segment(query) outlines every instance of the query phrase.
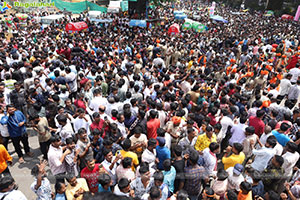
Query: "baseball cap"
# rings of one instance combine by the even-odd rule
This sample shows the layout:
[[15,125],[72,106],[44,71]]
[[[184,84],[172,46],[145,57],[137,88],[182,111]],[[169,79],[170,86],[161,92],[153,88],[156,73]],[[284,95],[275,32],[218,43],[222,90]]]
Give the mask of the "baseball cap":
[[243,165],[239,164],[236,164],[234,167],[233,172],[234,174],[239,175],[242,173],[244,168]]
[[157,140],[160,146],[164,146],[165,144],[165,139],[162,137],[157,137]]

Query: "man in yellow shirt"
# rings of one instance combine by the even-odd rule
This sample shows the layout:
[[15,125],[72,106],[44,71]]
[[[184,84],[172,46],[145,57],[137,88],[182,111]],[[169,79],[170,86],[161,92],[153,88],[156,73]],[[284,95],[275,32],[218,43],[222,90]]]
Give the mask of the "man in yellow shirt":
[[211,126],[207,126],[209,127],[206,127],[205,134],[199,135],[196,142],[195,147],[195,148],[199,153],[203,151],[204,149],[209,147],[210,143],[215,142],[217,142],[216,137],[216,136],[213,132],[213,128]]
[[86,179],[82,178],[75,178],[77,177],[73,174],[69,174],[67,178],[66,178],[69,184],[68,185],[66,188],[66,189],[65,193],[68,200],[81,200],[84,192],[89,192],[89,189],[87,184]]
[[132,170],[135,171],[135,166],[136,168],[139,164],[139,162],[137,154],[131,151],[128,150],[131,148],[131,140],[127,139],[125,139],[123,143],[123,150],[121,150],[116,153],[116,157],[119,153],[122,155],[122,158],[128,157],[132,158],[132,164],[133,162]]
[[239,143],[234,143],[232,147],[230,146],[227,147],[226,152],[223,158],[222,157],[222,161],[224,165],[224,169],[226,170],[230,167],[234,167],[237,164],[243,164],[243,163],[245,159],[245,154],[241,151],[243,151],[243,145]]

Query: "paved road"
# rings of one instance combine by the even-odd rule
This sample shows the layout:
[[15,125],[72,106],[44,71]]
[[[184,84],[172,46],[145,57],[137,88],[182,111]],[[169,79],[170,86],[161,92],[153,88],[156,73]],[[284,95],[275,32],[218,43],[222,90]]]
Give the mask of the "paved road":
[[[34,192],[30,189],[30,186],[34,180],[33,176],[31,175],[31,171],[32,167],[36,165],[42,157],[41,153],[39,149],[39,145],[37,136],[33,134],[30,134],[29,139],[29,144],[33,153],[35,154],[33,158],[31,158],[27,156],[24,157],[25,162],[23,164],[19,164],[18,161],[18,157],[14,150],[12,143],[9,144],[8,149],[8,150],[10,154],[13,158],[13,165],[9,168],[12,174],[12,175],[19,187],[19,190],[23,192],[28,199],[29,200],[35,200],[36,196]],[[54,180],[55,179],[51,178],[51,173],[49,172],[49,168],[45,168],[48,172],[48,174],[50,174],[48,178],[52,184],[53,187]]]

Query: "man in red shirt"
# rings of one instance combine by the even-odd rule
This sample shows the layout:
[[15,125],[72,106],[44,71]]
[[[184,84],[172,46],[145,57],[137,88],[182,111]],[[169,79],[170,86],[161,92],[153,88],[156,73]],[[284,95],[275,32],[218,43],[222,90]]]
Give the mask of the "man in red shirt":
[[265,115],[265,111],[263,110],[257,110],[256,115],[257,116],[251,116],[249,119],[249,126],[253,126],[255,129],[255,134],[259,136],[260,137],[264,132],[265,125],[262,119],[263,119],[264,115]]
[[101,118],[99,113],[98,112],[94,112],[92,116],[94,120],[90,126],[91,131],[94,131],[92,130],[97,129],[101,131],[101,130],[103,131],[102,138],[104,138],[106,134],[105,135],[106,126],[105,121],[102,119]]
[[100,173],[106,173],[106,172],[102,165],[98,163],[96,165],[95,162],[93,159],[87,161],[86,166],[81,172],[80,175],[83,178],[85,178],[88,184],[88,186],[90,190],[90,192],[94,193],[98,192],[98,179],[97,179]]
[[152,138],[156,139],[157,137],[157,129],[160,128],[160,121],[157,117],[157,111],[153,110],[151,110],[150,113],[150,118],[148,122],[147,123],[147,135],[148,139]]

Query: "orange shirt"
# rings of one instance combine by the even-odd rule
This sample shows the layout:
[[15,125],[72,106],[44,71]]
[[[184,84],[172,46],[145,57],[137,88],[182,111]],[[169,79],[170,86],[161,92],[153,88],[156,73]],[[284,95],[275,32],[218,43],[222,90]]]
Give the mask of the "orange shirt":
[[238,200],[253,200],[252,197],[252,191],[251,191],[247,194],[243,194],[241,190],[238,195]]
[[5,162],[9,161],[12,161],[12,158],[9,154],[4,146],[5,145],[0,144],[0,173],[2,173],[7,167],[7,163]]

